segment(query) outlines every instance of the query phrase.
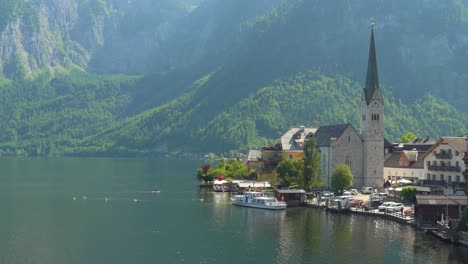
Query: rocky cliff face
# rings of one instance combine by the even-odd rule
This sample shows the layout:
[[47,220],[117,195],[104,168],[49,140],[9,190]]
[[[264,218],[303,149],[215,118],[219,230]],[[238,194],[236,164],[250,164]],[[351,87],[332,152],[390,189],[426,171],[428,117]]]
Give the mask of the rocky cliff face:
[[199,62],[208,54],[216,53],[221,56],[225,50],[234,44],[229,42],[239,33],[239,25],[245,20],[254,19],[258,14],[262,14],[285,0],[260,0],[253,2],[245,0],[227,2],[222,0],[35,0],[0,0],[0,9],[3,1],[10,2],[11,14],[3,26],[0,20],[0,75],[12,79],[30,78],[37,69],[47,68],[51,70],[58,66],[73,64],[93,72],[145,73],[149,68],[154,72],[163,73]]
[[92,59],[94,69],[105,72],[140,72],[145,60],[158,44],[158,41],[165,38],[171,26],[179,19],[187,15],[190,10],[190,6],[172,1],[153,1],[149,0],[129,1],[116,0],[112,1],[96,0],[30,0],[15,6],[15,16],[0,29],[0,75],[13,79],[19,79],[31,77],[34,71],[44,68],[52,69],[72,63],[86,69]]

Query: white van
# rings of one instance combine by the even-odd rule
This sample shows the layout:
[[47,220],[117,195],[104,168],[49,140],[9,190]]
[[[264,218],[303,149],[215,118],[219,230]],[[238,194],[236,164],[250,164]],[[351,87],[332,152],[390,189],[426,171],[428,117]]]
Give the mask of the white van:
[[369,194],[373,193],[373,188],[371,187],[362,187],[361,193],[365,194]]

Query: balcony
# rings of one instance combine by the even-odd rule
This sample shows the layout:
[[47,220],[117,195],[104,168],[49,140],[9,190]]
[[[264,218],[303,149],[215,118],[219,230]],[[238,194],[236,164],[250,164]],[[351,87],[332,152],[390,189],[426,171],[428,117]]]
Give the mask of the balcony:
[[446,166],[439,166],[431,165],[427,168],[431,171],[442,171],[455,172],[459,172],[461,171],[461,167],[457,166],[450,166],[444,165]]
[[442,153],[438,153],[435,155],[437,159],[452,159],[453,155],[452,153],[444,152],[440,152]]

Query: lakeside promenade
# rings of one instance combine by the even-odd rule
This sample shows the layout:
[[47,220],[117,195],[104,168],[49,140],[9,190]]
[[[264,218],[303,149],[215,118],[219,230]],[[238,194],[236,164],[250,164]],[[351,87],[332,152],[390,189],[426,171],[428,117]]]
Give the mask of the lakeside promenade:
[[[351,213],[365,215],[370,215],[378,217],[390,219],[404,224],[415,225],[414,217],[409,215],[405,215],[402,211],[388,212],[385,211],[381,212],[377,208],[371,209],[367,209],[363,207],[351,207],[338,212],[336,208],[327,208],[324,201],[317,202],[317,198],[313,198],[306,203],[306,206],[312,208],[326,209],[332,212],[343,213]],[[354,197],[357,199],[365,201],[369,199],[367,195],[359,194]],[[410,209],[414,209],[409,205],[405,205],[404,210]]]

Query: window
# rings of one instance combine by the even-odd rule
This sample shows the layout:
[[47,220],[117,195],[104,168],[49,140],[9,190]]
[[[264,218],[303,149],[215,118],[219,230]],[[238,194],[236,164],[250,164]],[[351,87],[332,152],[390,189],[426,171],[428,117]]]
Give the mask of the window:
[[293,159],[293,155],[291,154],[289,154],[289,159],[292,160]]
[[460,182],[460,176],[458,174],[456,177],[456,182]]
[[443,181],[445,180],[445,178],[444,174],[441,174],[440,176],[440,180]]
[[436,179],[436,175],[434,174],[432,174],[432,180],[435,181]]
[[349,134],[348,136],[348,142],[352,141],[351,140],[351,138]]
[[345,164],[351,169],[351,160],[349,155],[346,156]]
[[427,180],[430,180],[431,179],[431,175],[429,172],[426,177]]
[[459,167],[459,161],[456,161],[456,167]]
[[459,156],[459,151],[455,151],[455,156]]
[[452,153],[451,149],[448,149],[448,154],[451,154]]
[[433,164],[431,165],[436,166],[437,165],[437,161],[433,161]]
[[452,177],[450,174],[448,177],[448,182],[451,183],[452,181]]
[[447,166],[451,166],[451,162],[449,161],[447,161]]

